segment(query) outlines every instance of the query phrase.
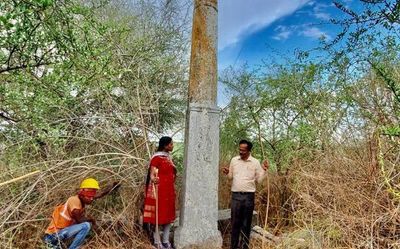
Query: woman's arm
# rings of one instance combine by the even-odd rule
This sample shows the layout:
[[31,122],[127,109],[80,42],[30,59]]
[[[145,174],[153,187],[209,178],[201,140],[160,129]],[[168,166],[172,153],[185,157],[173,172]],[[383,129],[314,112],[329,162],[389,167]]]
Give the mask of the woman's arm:
[[159,182],[158,172],[158,168],[157,168],[153,166],[151,166],[150,177],[151,182],[155,184],[158,184]]

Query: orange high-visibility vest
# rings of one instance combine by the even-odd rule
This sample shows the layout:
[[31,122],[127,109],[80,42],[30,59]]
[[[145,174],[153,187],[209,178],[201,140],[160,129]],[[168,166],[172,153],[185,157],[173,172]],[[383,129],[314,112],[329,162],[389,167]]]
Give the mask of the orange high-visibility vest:
[[78,197],[77,196],[73,196],[68,199],[66,203],[55,207],[55,208],[52,215],[52,220],[50,224],[45,233],[48,234],[52,234],[62,229],[70,226],[76,223],[76,222],[72,217],[72,210],[77,209],[82,209],[83,211],[82,205]]

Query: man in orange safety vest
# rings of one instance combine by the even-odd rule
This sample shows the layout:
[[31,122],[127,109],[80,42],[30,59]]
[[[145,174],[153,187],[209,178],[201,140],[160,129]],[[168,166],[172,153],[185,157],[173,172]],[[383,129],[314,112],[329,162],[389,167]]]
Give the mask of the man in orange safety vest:
[[47,246],[51,248],[60,249],[61,247],[61,242],[68,239],[73,238],[72,242],[68,248],[71,249],[75,249],[80,248],[88,234],[92,226],[96,226],[95,220],[91,217],[85,215],[85,205],[89,205],[96,199],[101,198],[120,186],[119,182],[115,182],[110,186],[108,187],[101,193],[96,192],[100,189],[99,184],[94,178],[88,178],[82,181],[78,194],[73,196],[69,197],[65,203],[56,207],[53,212],[51,222],[46,231],[45,232],[44,240]]

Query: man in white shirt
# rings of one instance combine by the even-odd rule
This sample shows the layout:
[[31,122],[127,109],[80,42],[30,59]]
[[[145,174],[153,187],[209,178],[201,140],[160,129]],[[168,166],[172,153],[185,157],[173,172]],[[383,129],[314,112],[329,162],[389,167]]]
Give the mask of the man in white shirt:
[[[231,190],[232,191],[231,210],[231,224],[232,228],[231,233],[231,249],[235,249],[239,248],[248,249],[249,245],[249,239],[251,230],[251,226],[254,207],[254,203],[256,187],[256,182],[261,183],[265,176],[265,172],[268,168],[268,162],[265,161],[262,167],[258,160],[251,156],[252,143],[246,140],[241,140],[239,143],[239,156],[232,158],[229,168],[225,167],[223,169],[223,173],[227,175],[229,179],[233,179]],[[240,241],[240,233],[242,235]]]

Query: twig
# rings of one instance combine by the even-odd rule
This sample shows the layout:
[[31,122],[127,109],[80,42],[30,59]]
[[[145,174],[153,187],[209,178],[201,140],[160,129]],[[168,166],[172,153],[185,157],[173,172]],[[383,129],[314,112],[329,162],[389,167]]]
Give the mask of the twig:
[[0,183],[0,187],[1,187],[8,184],[19,181],[20,180],[24,179],[39,173],[42,171],[39,170],[37,170],[33,172],[27,174],[13,179]]

